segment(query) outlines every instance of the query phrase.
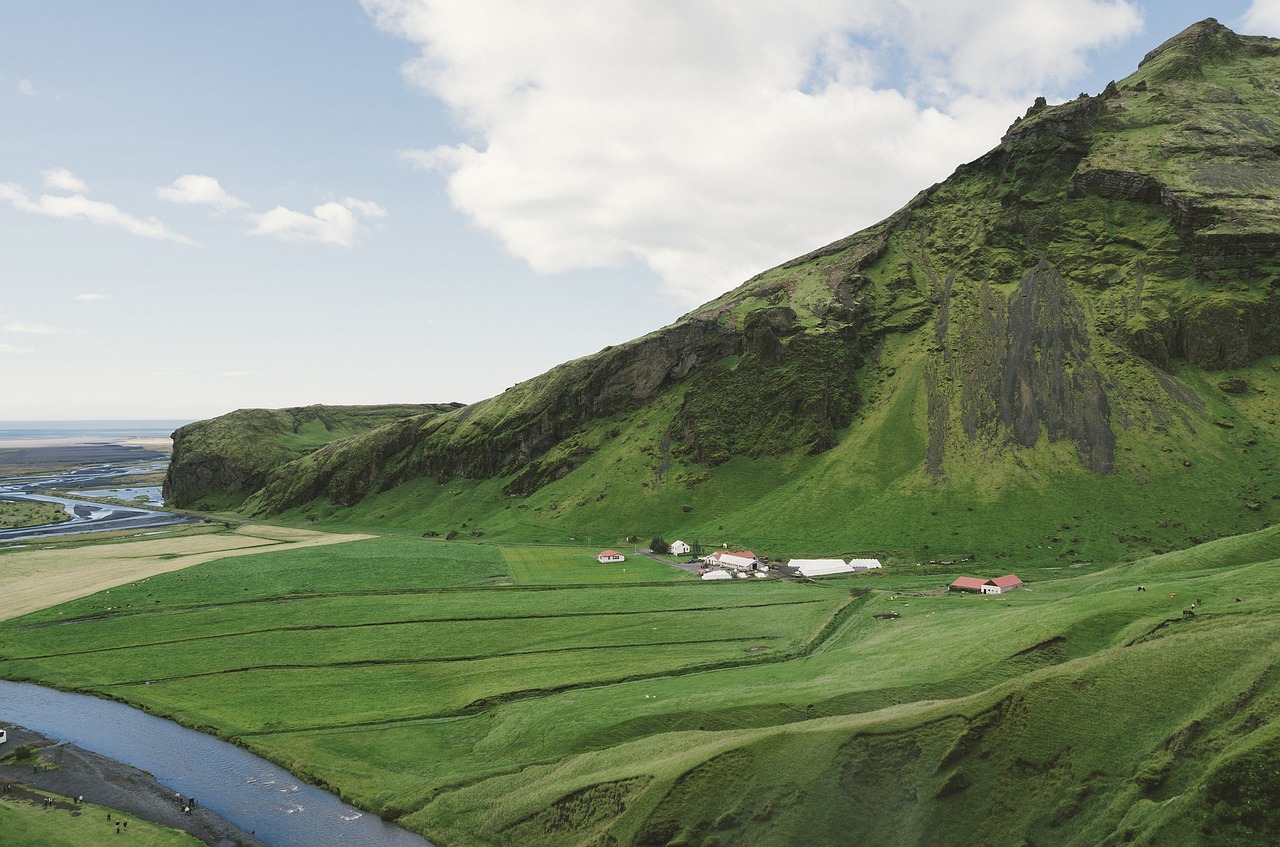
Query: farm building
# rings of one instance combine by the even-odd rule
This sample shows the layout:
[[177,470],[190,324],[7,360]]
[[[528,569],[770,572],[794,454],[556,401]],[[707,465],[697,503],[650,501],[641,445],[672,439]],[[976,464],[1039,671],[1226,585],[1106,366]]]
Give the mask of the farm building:
[[994,578],[988,581],[989,585],[983,589],[983,593],[993,594],[1011,591],[1022,586],[1024,582],[1015,575],[1010,574],[1000,577]]
[[949,586],[949,590],[975,593],[990,594],[998,594],[1014,590],[1024,584],[1016,575],[1010,574],[997,578],[959,577]]
[[625,557],[622,553],[612,550],[606,550],[599,553],[596,558],[600,563],[625,562]]
[[878,559],[870,558],[855,558],[850,560],[848,564],[853,570],[857,571],[875,569],[882,569],[882,564]]
[[706,580],[716,580],[731,579],[732,575],[728,571],[721,569],[715,569],[702,574],[701,579]]
[[949,590],[964,592],[980,593],[987,580],[975,577],[959,577],[950,584]]
[[789,566],[798,570],[800,574],[806,577],[811,577],[853,572],[854,568],[848,563],[840,559],[793,559],[789,562]]
[[709,566],[732,568],[739,570],[749,570],[754,568],[758,562],[757,558],[752,551],[739,551],[735,552],[723,551],[718,551],[702,559],[703,563]]
[[691,546],[681,540],[675,540],[670,546],[670,553],[673,555],[685,555],[691,552]]

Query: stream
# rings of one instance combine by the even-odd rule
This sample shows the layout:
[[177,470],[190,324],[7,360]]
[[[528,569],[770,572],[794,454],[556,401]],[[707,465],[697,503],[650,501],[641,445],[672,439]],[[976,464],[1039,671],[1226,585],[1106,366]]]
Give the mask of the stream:
[[303,783],[285,770],[237,746],[117,702],[0,679],[0,719],[150,772],[162,785],[182,795],[196,797],[201,805],[274,847],[434,847],[428,840],[347,804],[325,790]]

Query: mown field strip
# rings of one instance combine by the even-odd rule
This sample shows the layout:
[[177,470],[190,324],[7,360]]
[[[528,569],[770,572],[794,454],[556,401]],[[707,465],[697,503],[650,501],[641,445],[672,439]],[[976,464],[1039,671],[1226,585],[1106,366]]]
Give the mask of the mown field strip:
[[2,557],[5,573],[5,601],[0,610],[0,620],[11,619],[65,602],[89,596],[116,586],[227,557],[251,555],[286,547],[293,549],[339,544],[366,539],[368,535],[341,535],[297,529],[253,526],[228,533],[177,535],[163,538],[11,552]]
[[561,619],[627,617],[772,609],[793,606],[811,605],[822,601],[813,599],[736,605],[691,606],[666,609],[656,609],[535,614],[477,617],[430,617],[342,624],[327,624],[319,623],[268,627],[124,644],[28,655],[2,656],[2,660],[26,660],[59,658],[107,653],[153,647],[164,647],[256,635],[308,632],[325,632],[386,627],[404,627],[427,624],[498,623],[525,621],[552,621]]
[[[419,659],[374,659],[307,663],[249,665],[218,670],[165,677],[148,677],[112,683],[105,683],[103,687],[149,684],[256,671],[290,670],[369,667],[399,665],[425,665],[475,661],[478,657],[474,655],[453,655]],[[485,654],[482,658],[491,659],[575,653],[580,652],[687,646],[687,640],[669,640],[637,643],[568,647],[540,650],[523,650]],[[777,640],[779,636],[770,634],[760,634],[726,638],[701,639],[703,645],[757,643]]]

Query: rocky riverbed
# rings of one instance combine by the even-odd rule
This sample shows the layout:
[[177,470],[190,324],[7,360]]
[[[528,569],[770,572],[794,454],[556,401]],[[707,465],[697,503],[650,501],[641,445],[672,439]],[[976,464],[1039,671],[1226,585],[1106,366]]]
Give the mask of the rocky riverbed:
[[198,803],[188,814],[173,791],[159,784],[150,773],[82,749],[72,744],[55,742],[35,732],[19,727],[6,726],[9,739],[0,752],[7,755],[25,743],[38,748],[40,765],[0,763],[0,782],[13,785],[12,795],[18,797],[28,794],[54,793],[70,798],[83,797],[85,801],[119,810],[126,815],[182,830],[213,847],[268,847],[266,843],[245,832]]

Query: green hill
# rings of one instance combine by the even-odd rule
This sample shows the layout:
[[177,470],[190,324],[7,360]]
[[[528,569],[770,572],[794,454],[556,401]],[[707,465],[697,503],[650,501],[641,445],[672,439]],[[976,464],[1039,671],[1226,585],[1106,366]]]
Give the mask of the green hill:
[[270,472],[327,444],[374,430],[393,422],[412,417],[426,418],[458,408],[458,404],[422,404],[418,405],[340,406],[315,405],[281,410],[247,409],[181,427],[173,434],[174,448],[163,496],[181,505],[207,509],[234,507],[263,485]]
[[995,597],[940,591],[956,574],[909,566],[806,584],[750,579],[706,583],[644,558],[598,567],[590,550],[384,538],[230,558],[167,573],[0,624],[0,676],[98,693],[227,737],[446,847],[606,845],[921,845],[1016,845],[1192,847],[1273,844],[1280,838],[1280,604],[1280,529],[1270,529],[1124,565],[1024,572],[1025,588]]
[[[978,558],[1070,562],[1144,556],[1270,525],[1280,507],[1273,471],[1280,456],[1280,198],[1280,41],[1234,34],[1211,19],[1194,25],[1147,56],[1135,73],[1099,94],[1052,106],[1037,101],[992,151],[924,191],[880,224],[761,274],[663,329],[553,369],[490,399],[447,413],[404,420],[324,447],[273,469],[242,507],[246,513],[328,525],[550,540],[589,536],[609,544],[628,536],[730,541],[780,555],[877,552],[906,560]],[[187,470],[175,461],[170,488],[180,504],[188,500]]]

